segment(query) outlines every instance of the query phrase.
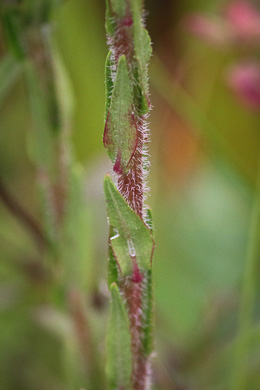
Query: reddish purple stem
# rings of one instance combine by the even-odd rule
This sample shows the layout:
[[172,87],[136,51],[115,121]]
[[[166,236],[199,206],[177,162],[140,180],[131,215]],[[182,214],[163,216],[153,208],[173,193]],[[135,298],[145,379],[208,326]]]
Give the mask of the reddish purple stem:
[[[146,390],[146,385],[148,366],[147,357],[143,354],[142,335],[142,308],[143,276],[139,268],[135,257],[133,257],[133,272],[132,276],[124,277],[120,278],[120,289],[125,298],[130,324],[131,339],[132,359],[133,368],[132,373],[132,384],[134,390]],[[121,157],[119,150],[114,165],[114,170],[118,177],[118,189],[130,206],[141,219],[143,219],[144,186],[143,167],[143,151],[146,140],[144,133],[144,127],[145,121],[143,117],[139,117],[137,112],[134,112],[133,117],[137,131],[137,138],[136,147],[129,162],[128,173],[124,173],[122,168],[120,167]],[[127,14],[122,20],[117,21],[116,32],[113,37],[109,37],[109,41],[116,66],[121,55],[125,55],[127,60],[130,77],[134,83],[134,70],[136,66],[134,55],[133,34],[133,22],[128,2],[127,3],[128,9]],[[108,140],[106,134],[104,134],[105,147]]]

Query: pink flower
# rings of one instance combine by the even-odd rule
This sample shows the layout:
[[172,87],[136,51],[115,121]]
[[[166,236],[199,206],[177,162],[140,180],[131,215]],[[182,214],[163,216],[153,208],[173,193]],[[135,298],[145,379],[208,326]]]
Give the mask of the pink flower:
[[228,75],[228,84],[236,94],[239,99],[248,107],[254,110],[260,110],[260,63],[244,63],[232,67]]
[[234,1],[227,6],[225,14],[226,19],[230,24],[234,31],[234,34],[237,39],[242,39],[246,41],[258,41],[260,44],[260,13],[250,2],[239,0],[241,1]]
[[233,1],[226,7],[222,16],[214,17],[207,17],[194,14],[189,17],[186,24],[189,30],[195,35],[212,44],[223,46],[242,43],[248,45],[255,44],[260,45],[260,12],[249,2],[240,0]]
[[196,14],[189,16],[186,21],[186,25],[189,31],[193,34],[206,41],[206,42],[222,46],[226,45],[231,37],[230,36],[229,27],[225,21],[221,19],[211,19],[211,18]]

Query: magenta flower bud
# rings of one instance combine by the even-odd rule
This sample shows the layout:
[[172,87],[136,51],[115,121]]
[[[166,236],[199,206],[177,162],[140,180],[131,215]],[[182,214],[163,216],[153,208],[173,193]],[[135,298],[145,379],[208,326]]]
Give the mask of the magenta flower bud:
[[244,64],[240,64],[233,67],[230,71],[228,75],[228,84],[236,94],[243,104],[250,108],[254,110],[260,110],[260,63],[248,63]]
[[260,43],[260,13],[249,1],[238,0],[230,3],[227,8],[225,13],[226,19],[230,25],[233,30],[235,39],[241,41],[241,39],[247,43]]
[[242,43],[248,45],[256,45],[260,44],[260,12],[249,2],[241,0],[236,0],[229,3],[225,9],[224,13],[222,16],[210,18],[197,14],[191,15],[186,22],[187,29],[196,36],[211,44],[218,46],[239,45]]

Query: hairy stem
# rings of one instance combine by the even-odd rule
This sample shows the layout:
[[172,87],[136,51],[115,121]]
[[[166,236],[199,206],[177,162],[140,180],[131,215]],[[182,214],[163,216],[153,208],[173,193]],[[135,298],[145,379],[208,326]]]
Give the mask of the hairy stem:
[[143,219],[144,193],[144,187],[143,168],[142,153],[144,146],[144,136],[142,126],[143,119],[139,119],[137,129],[137,146],[136,151],[132,159],[131,164],[131,168],[127,174],[120,174],[118,177],[118,186],[119,190],[133,210]]
[[149,358],[144,355],[142,340],[143,336],[142,323],[142,317],[143,313],[142,302],[143,286],[141,281],[137,282],[133,281],[133,278],[125,278],[121,286],[126,302],[128,309],[128,314],[130,322],[131,343],[132,355],[133,368],[132,369],[132,384],[134,390],[140,390],[147,389],[146,382],[147,384],[148,374],[150,370],[149,363]]
[[[148,132],[146,126],[146,120],[150,107],[148,95],[147,67],[151,53],[151,43],[147,32],[144,28],[142,14],[143,6],[141,1],[133,0],[107,0],[107,22],[108,42],[110,49],[106,70],[107,80],[107,116],[104,134],[104,144],[113,163],[113,170],[116,175],[116,182],[118,191],[136,215],[136,229],[143,229],[149,232],[147,240],[150,251],[144,255],[149,257],[144,267],[141,261],[142,255],[142,250],[136,251],[135,245],[142,247],[142,241],[134,243],[127,225],[131,222],[126,219],[120,229],[116,224],[111,226],[109,243],[110,251],[113,255],[109,259],[117,265],[117,271],[114,280],[123,299],[129,322],[129,328],[131,339],[132,372],[130,381],[132,390],[148,390],[149,386],[150,357],[151,353],[148,339],[151,335],[152,312],[151,272],[148,283],[147,271],[150,270],[153,251],[153,243],[152,234],[148,225],[145,202],[146,188],[146,177],[149,170],[148,151]],[[121,251],[117,251],[118,247],[113,251],[113,240],[118,237],[120,241],[125,240],[126,245],[123,257]],[[117,383],[117,389],[128,389],[129,385],[121,383],[120,374],[117,378],[112,378],[111,383]],[[120,223],[124,214],[120,211],[120,205],[116,205],[119,217],[116,223]],[[113,277],[113,270],[109,278]],[[115,201],[112,197],[110,201]]]

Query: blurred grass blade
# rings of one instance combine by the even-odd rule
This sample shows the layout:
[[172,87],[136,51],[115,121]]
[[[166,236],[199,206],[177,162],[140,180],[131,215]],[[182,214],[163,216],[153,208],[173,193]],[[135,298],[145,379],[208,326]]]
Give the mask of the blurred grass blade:
[[119,389],[130,390],[130,380],[132,367],[131,348],[131,340],[128,317],[121,297],[117,286],[114,282],[110,287],[111,297],[110,316],[107,337],[107,364],[106,368],[109,385],[109,390],[117,390]]
[[107,210],[110,224],[119,233],[111,238],[111,246],[122,271],[123,275],[130,275],[132,272],[132,258],[135,257],[140,271],[151,269],[151,258],[154,244],[149,229],[131,208],[116,188],[112,181],[111,177],[107,175],[104,180],[104,190],[107,203]]
[[248,245],[241,289],[239,323],[238,334],[235,346],[234,365],[231,386],[231,390],[246,390],[248,387],[248,383],[249,377],[248,368],[250,352],[250,341],[248,336],[252,328],[254,321],[254,312],[257,299],[257,291],[260,250],[259,242],[260,230],[260,159],[259,157],[255,196],[251,214],[249,229]]
[[246,183],[252,187],[254,184],[254,179],[248,165],[248,162],[230,146],[225,137],[223,137],[221,130],[208,118],[206,114],[192,97],[178,81],[174,79],[158,56],[154,55],[151,64],[150,73],[151,81],[153,86],[172,109],[172,110],[177,112],[185,122],[189,124],[191,129],[196,137],[205,137],[211,148],[212,152],[212,157],[218,162],[220,155],[232,163],[234,167],[239,168],[239,172],[243,174]]
[[34,125],[34,130],[31,134],[31,141],[29,153],[32,160],[36,163],[38,167],[45,168],[49,172],[51,172],[54,166],[54,147],[51,132],[51,127],[48,115],[47,107],[39,85],[37,74],[31,62],[26,61],[24,65],[25,73],[29,95],[29,98],[31,109]]
[[58,113],[60,121],[61,128],[64,133],[66,128],[66,136],[70,131],[71,120],[74,110],[74,97],[72,85],[71,81],[62,59],[59,53],[57,46],[52,41],[49,36],[49,42],[48,42],[51,54],[53,74],[54,84],[55,93],[54,94],[57,100],[58,104]]
[[74,163],[70,171],[67,196],[65,213],[64,217],[61,244],[62,257],[64,266],[64,277],[65,283],[69,286],[77,286],[78,290],[84,292],[89,291],[92,283],[92,274],[93,264],[92,260],[93,256],[93,237],[91,216],[85,201],[83,187],[83,168],[78,164]]
[[7,95],[17,80],[21,73],[21,66],[19,62],[11,55],[8,54],[1,60],[0,65],[0,109]]
[[52,185],[55,175],[56,160],[55,149],[56,146],[48,113],[48,109],[46,100],[41,89],[37,72],[32,62],[28,60],[24,62],[25,77],[27,84],[28,94],[32,119],[33,124],[33,128],[28,137],[28,154],[37,169],[37,177],[39,185],[39,198],[41,202],[43,213],[43,225],[47,236],[51,243],[56,255],[57,250],[56,243],[57,219],[57,209]]
[[26,50],[25,48],[25,44],[23,30],[21,23],[20,12],[19,14],[18,6],[14,4],[9,6],[7,2],[4,4],[0,4],[0,12],[2,27],[8,47],[13,54],[19,61],[24,59]]

